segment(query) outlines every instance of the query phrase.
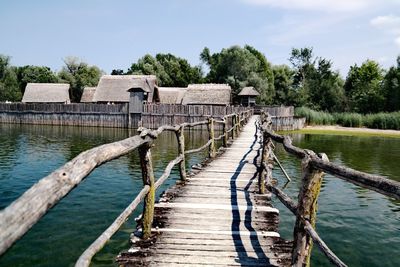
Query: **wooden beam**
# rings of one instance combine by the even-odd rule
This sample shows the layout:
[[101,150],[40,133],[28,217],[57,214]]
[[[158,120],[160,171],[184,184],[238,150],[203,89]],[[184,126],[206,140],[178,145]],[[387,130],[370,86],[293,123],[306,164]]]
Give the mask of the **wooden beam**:
[[[309,266],[312,247],[312,240],[306,232],[304,228],[305,227],[304,220],[309,221],[314,228],[315,226],[317,206],[317,201],[320,191],[323,175],[324,173],[320,170],[313,167],[310,163],[311,157],[307,157],[303,159],[302,165],[304,174],[302,179],[302,183],[298,198],[297,213],[294,231],[294,242],[292,258],[292,266]],[[322,161],[328,161],[326,154],[320,154]]]
[[144,186],[148,185],[150,187],[149,191],[146,195],[144,202],[143,214],[142,218],[142,227],[143,239],[147,239],[151,237],[151,229],[153,221],[154,214],[155,194],[154,176],[152,162],[151,149],[151,145],[148,143],[139,147],[139,155],[142,172],[142,178]]
[[182,156],[182,160],[180,161],[179,166],[180,179],[183,181],[187,180],[186,179],[186,173],[185,150],[185,143],[184,130],[184,126],[181,126],[178,131],[175,131],[176,137],[177,137],[178,147],[178,154]]
[[153,140],[149,137],[142,138],[139,136],[135,136],[120,141],[100,146],[81,153],[76,157],[55,171],[43,178],[29,189],[20,197],[0,212],[0,255],[4,253],[13,243],[21,237],[50,209],[55,205],[83,180],[94,169],[106,162],[126,154],[140,146]]
[[211,140],[211,143],[209,147],[209,158],[214,158],[216,155],[215,143],[214,138],[215,140],[214,129],[214,119],[210,117],[209,116],[207,126],[209,134],[209,140]]

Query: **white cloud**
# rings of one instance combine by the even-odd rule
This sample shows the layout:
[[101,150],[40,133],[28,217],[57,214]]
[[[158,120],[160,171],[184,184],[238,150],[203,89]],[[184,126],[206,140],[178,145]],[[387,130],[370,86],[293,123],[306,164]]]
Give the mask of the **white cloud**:
[[400,47],[400,16],[388,15],[384,16],[379,16],[374,18],[370,21],[370,25],[380,30],[385,33],[395,37],[394,41],[396,45]]
[[336,11],[355,11],[369,7],[375,4],[377,1],[369,0],[320,0],[316,1],[314,0],[273,0],[241,0],[242,2],[255,5],[262,5],[286,9],[295,9],[327,11],[327,12]]
[[371,25],[377,28],[393,34],[400,34],[400,16],[388,15],[386,16],[380,16],[373,18],[370,22]]

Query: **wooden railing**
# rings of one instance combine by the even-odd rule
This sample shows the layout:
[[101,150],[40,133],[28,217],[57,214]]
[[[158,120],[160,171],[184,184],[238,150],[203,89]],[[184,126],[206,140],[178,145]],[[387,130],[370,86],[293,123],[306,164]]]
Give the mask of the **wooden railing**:
[[[314,241],[323,253],[327,256],[331,263],[337,266],[346,266],[329,248],[319,236],[315,229],[317,202],[324,172],[359,186],[366,188],[395,199],[400,200],[400,183],[381,176],[373,175],[359,171],[333,163],[329,162],[328,158],[324,153],[317,154],[312,151],[299,148],[293,145],[290,137],[278,135],[271,130],[271,118],[268,113],[262,112],[261,114],[259,127],[263,133],[262,157],[259,180],[259,191],[264,192],[265,188],[272,192],[296,217],[294,233],[294,245],[292,255],[292,266],[309,266],[312,245]],[[272,141],[282,144],[286,151],[302,160],[303,175],[297,204],[279,188],[273,186],[271,182],[274,143]]]
[[[204,121],[183,124],[172,126],[168,125],[160,127],[156,130],[152,130],[143,128],[139,129],[140,134],[120,141],[99,146],[83,152],[60,168],[43,178],[29,189],[20,197],[0,212],[0,256],[4,253],[36,223],[40,220],[42,216],[62,199],[97,167],[107,162],[122,156],[138,148],[144,187],[136,197],[129,205],[117,218],[85,251],[77,261],[76,266],[88,266],[92,258],[106,243],[128,218],[138,205],[144,200],[144,207],[142,217],[142,238],[150,238],[154,211],[155,197],[155,192],[169,176],[173,167],[179,163],[180,180],[186,180],[185,161],[185,155],[209,148],[208,154],[210,158],[214,158],[216,154],[215,140],[222,140],[223,146],[227,147],[229,136],[235,139],[243,125],[253,113],[252,109],[236,113],[230,114],[217,119],[210,117]],[[161,177],[156,182],[154,176],[151,152],[152,142],[164,131],[175,131],[178,143],[178,157],[169,162]],[[185,129],[202,125],[207,125],[209,136],[208,142],[200,148],[185,151],[184,133]],[[215,138],[214,124],[223,124],[223,134]]]

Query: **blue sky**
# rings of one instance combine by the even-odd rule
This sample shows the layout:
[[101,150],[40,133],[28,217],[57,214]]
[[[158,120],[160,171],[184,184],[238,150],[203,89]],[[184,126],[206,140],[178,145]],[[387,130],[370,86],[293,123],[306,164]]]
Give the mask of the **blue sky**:
[[332,60],[335,68],[345,76],[349,67],[355,63],[359,64],[368,59],[375,59],[384,67],[394,66],[396,57],[400,54],[400,0],[278,0],[154,0],[140,1],[116,0],[112,1],[94,0],[41,0],[36,1],[18,0],[0,0],[0,22],[1,28],[0,53],[12,56],[12,65],[44,65],[58,71],[63,65],[62,59],[67,56],[76,56],[91,64],[96,65],[108,73],[115,68],[126,69],[144,54],[171,53],[187,59],[193,64],[200,64],[199,54],[206,45],[213,52],[217,52],[226,46],[250,44],[265,54],[268,60],[274,64],[290,64],[287,60],[292,47],[313,47],[315,54]]

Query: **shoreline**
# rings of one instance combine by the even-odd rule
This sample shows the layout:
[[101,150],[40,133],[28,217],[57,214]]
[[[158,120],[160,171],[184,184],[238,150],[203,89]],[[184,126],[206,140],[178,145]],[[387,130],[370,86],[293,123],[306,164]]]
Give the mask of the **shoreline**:
[[376,129],[366,128],[348,127],[344,127],[337,125],[317,125],[315,126],[307,126],[300,130],[292,131],[295,132],[309,134],[326,134],[345,135],[368,136],[380,136],[389,137],[400,138],[400,130],[388,130]]

